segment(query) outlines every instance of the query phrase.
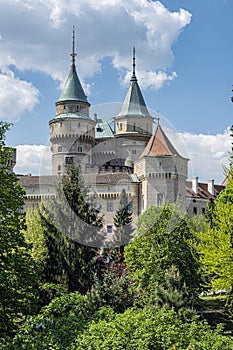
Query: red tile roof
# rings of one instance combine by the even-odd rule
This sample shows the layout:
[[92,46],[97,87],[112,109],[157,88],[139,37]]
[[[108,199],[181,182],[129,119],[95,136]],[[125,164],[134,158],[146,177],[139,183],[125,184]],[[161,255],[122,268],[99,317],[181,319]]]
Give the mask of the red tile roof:
[[168,155],[179,155],[178,153],[169,140],[163,131],[160,125],[158,125],[154,135],[152,135],[145,149],[141,155],[140,158],[147,156]]
[[222,185],[214,185],[214,195],[213,195],[209,192],[208,191],[208,184],[206,183],[198,183],[198,193],[196,194],[192,189],[192,181],[186,181],[186,197],[192,198],[209,199],[213,198],[213,199],[226,187]]

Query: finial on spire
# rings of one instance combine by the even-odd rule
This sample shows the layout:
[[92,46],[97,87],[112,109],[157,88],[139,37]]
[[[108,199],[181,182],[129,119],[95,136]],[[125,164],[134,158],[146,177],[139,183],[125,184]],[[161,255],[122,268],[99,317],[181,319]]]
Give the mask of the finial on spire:
[[72,58],[72,65],[74,68],[75,64],[75,56],[77,56],[77,54],[75,52],[75,29],[73,25],[73,36],[72,40],[73,38],[72,43],[72,53],[70,54]]
[[135,47],[133,47],[133,65],[132,63],[133,69],[132,76],[131,80],[138,80],[136,78],[135,69],[136,65],[135,60],[136,62],[135,55]]

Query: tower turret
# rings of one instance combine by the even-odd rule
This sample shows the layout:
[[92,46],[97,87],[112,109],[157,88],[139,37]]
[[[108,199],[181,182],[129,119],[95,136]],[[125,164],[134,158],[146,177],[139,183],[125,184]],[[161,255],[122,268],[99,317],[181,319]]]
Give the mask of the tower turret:
[[72,163],[76,165],[82,164],[83,165],[91,163],[91,149],[93,148],[95,141],[95,121],[90,118],[89,113],[90,104],[87,99],[77,73],[75,62],[76,53],[75,52],[75,33],[73,29],[72,54],[71,52],[72,62],[70,72],[56,105],[56,116],[49,122],[50,126],[50,139],[52,155],[52,174],[55,175],[62,176],[66,171],[67,166]]
[[188,175],[188,159],[181,156],[173,146],[159,123],[154,133],[151,137],[146,147],[140,157],[135,163],[134,171],[142,183],[142,209],[145,210],[151,205],[162,205],[165,201],[176,202],[178,198],[185,203],[185,185]]
[[148,140],[152,134],[153,124],[153,118],[150,114],[148,110],[146,105],[138,83],[135,71],[136,64],[135,63],[135,48],[133,48],[133,62],[132,67],[133,67],[131,80],[119,113],[115,118],[115,131],[116,135],[127,134],[127,137],[133,136],[137,135],[146,138],[148,142]]
[[133,52],[132,75],[129,86],[127,91],[119,113],[114,119],[115,129],[115,134],[118,147],[118,158],[125,159],[129,159],[132,163],[137,159],[144,149],[152,134],[154,118],[150,114],[148,110],[139,86],[135,71],[136,66],[135,61],[135,48],[133,48]]

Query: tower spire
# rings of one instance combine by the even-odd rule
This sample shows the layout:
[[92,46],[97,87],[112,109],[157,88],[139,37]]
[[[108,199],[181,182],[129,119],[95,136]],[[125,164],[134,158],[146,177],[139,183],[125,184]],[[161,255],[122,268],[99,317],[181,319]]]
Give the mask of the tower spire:
[[72,45],[72,53],[70,54],[72,58],[72,67],[75,67],[75,56],[77,56],[77,54],[75,52],[75,29],[73,25],[73,30]]
[[133,64],[132,62],[133,70],[131,80],[132,81],[137,81],[136,75],[135,72],[136,63],[134,62],[136,62],[135,55],[135,47],[133,47]]

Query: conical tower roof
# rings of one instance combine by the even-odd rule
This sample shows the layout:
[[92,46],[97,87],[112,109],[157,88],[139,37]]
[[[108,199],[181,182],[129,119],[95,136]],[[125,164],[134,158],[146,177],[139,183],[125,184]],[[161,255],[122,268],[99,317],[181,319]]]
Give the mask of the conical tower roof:
[[69,75],[67,79],[63,89],[60,95],[58,102],[65,101],[77,101],[84,102],[88,103],[87,98],[85,94],[76,71],[75,60],[76,53],[74,51],[74,29],[73,32],[73,50],[71,54],[72,59],[72,63]]
[[174,155],[172,156],[177,155],[179,156],[179,154],[163,131],[159,123],[158,125],[155,132],[151,137],[146,147],[140,157],[141,158],[145,156],[156,156],[167,155],[169,156]]
[[152,118],[147,108],[143,97],[139,86],[137,80],[135,72],[135,48],[133,48],[133,71],[129,86],[124,100],[122,104],[121,109],[118,115],[119,116],[137,115],[142,116],[150,117]]
[[63,89],[61,93],[58,101],[66,101],[68,100],[85,102],[88,103],[87,98],[85,94],[79,79],[77,73],[75,65],[72,64],[70,72],[66,82]]

